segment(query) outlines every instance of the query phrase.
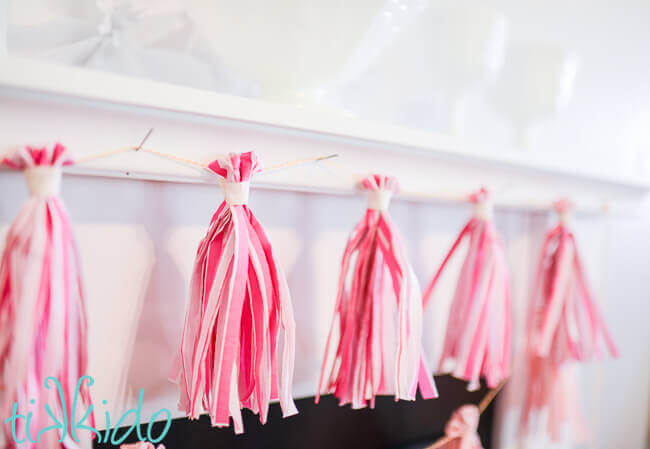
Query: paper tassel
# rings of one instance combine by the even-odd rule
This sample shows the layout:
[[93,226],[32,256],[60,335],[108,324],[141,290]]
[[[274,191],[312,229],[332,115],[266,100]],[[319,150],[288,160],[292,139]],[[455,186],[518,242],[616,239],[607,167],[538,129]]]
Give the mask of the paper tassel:
[[[236,433],[243,432],[241,407],[248,408],[259,414],[262,424],[266,423],[270,401],[279,397],[284,417],[297,413],[291,394],[295,347],[295,325],[288,286],[268,238],[261,225],[247,206],[250,178],[259,170],[257,154],[250,152],[239,154],[232,153],[225,159],[212,162],[208,168],[222,178],[222,187],[225,199],[212,218],[207,234],[199,245],[192,275],[190,295],[175,378],[180,384],[181,396],[179,406],[193,419],[197,419],[203,408],[210,414],[213,426],[228,427],[232,416]],[[280,327],[284,330],[281,386],[277,358]]]
[[[424,399],[437,397],[435,385],[422,353],[422,308],[421,293],[398,232],[387,212],[390,197],[397,189],[397,183],[393,178],[375,175],[364,179],[362,186],[369,191],[367,212],[350,236],[343,257],[334,318],[328,338],[316,401],[319,402],[321,392],[332,392],[342,405],[351,403],[353,408],[364,408],[369,400],[373,408],[376,395],[394,395],[395,399],[415,400],[418,384]],[[328,371],[329,359],[334,359]],[[333,345],[335,336],[339,343]]]
[[474,405],[464,405],[454,412],[445,427],[445,434],[444,443],[433,446],[437,449],[483,449],[480,438],[477,432],[480,417],[480,413],[478,407]]
[[[77,406],[73,415],[72,404],[80,378],[87,374],[86,319],[78,250],[64,204],[58,196],[61,182],[61,167],[71,163],[63,146],[58,144],[51,148],[22,148],[12,156],[3,160],[3,165],[24,171],[30,196],[9,230],[0,265],[0,379],[1,386],[0,405],[3,419],[12,415],[13,404],[18,403],[18,413],[25,415],[31,411],[30,435],[27,435],[24,420],[18,421],[17,438],[27,440],[19,445],[12,437],[11,426],[5,423],[5,435],[8,448],[85,448],[90,446],[91,436],[87,431],[74,432],[68,423],[81,420],[91,403],[87,381],[81,383]],[[59,443],[63,432],[52,430],[41,434],[39,443],[31,443],[29,439],[36,441],[38,432],[55,422],[45,411],[46,404],[57,419],[68,424],[65,438]],[[62,403],[56,383],[50,377],[57,379],[68,403]],[[95,425],[91,412],[84,425]]]
[[559,224],[548,233],[544,241],[529,309],[527,345],[527,356],[529,375],[521,422],[523,432],[530,430],[532,415],[546,410],[548,432],[553,440],[560,440],[564,423],[570,425],[577,440],[584,440],[586,436],[582,415],[577,399],[576,388],[568,365],[572,362],[581,362],[600,357],[599,339],[603,339],[612,356],[617,357],[618,351],[606,327],[600,312],[590,293],[573,234],[568,227],[571,205],[566,201],[559,201],[554,206],[560,217]]
[[511,315],[509,277],[502,242],[495,229],[492,220],[492,207],[488,192],[484,189],[470,196],[470,201],[475,205],[474,215],[462,230],[424,294],[425,308],[432,295],[437,282],[448,262],[464,239],[468,240],[468,252],[462,266],[455,292],[451,305],[444,344],[439,366],[440,372],[449,372],[454,376],[469,382],[468,390],[477,390],[480,386],[480,377],[485,377],[489,388],[495,388],[509,373],[511,350]]

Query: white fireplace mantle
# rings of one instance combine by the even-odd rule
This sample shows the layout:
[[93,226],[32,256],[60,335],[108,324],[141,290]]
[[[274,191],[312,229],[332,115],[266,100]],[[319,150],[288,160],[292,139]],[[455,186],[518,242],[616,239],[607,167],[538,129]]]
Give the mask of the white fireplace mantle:
[[[229,151],[256,150],[268,166],[309,157],[338,153],[340,157],[319,167],[310,164],[263,175],[254,186],[260,187],[340,194],[352,194],[355,180],[364,174],[379,171],[397,176],[402,186],[401,199],[421,201],[456,201],[483,185],[494,191],[497,206],[541,210],[560,197],[569,197],[582,211],[591,212],[604,210],[635,212],[650,190],[650,180],[618,176],[581,167],[578,159],[568,152],[559,157],[541,153],[526,153],[489,147],[481,148],[463,143],[459,138],[349,117],[337,111],[277,104],[111,74],[14,57],[0,57],[0,110],[3,128],[0,152],[22,143],[35,144],[61,140],[77,158],[137,144],[150,127],[156,130],[147,145],[160,151],[203,162]],[[207,182],[191,169],[145,154],[128,153],[68,169],[68,173],[179,182]],[[57,111],[72,108],[83,111],[83,125],[58,118]],[[133,135],[133,141],[115,140],[117,135]],[[19,123],[30,123],[29,134]]]

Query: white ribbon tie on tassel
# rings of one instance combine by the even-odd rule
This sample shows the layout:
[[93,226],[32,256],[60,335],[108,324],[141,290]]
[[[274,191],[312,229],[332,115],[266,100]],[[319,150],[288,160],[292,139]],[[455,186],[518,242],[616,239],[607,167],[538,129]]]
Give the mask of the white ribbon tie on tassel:
[[558,219],[560,224],[567,227],[571,225],[573,220],[573,212],[571,208],[566,208],[558,211]]
[[377,190],[368,192],[368,197],[367,208],[372,210],[383,211],[387,211],[393,192],[389,190],[381,189]]
[[33,166],[23,171],[30,196],[48,196],[57,195],[60,193],[62,174],[61,168],[57,166]]
[[473,212],[475,217],[484,220],[492,220],[494,212],[493,202],[488,198],[480,198],[474,205],[474,210]]
[[226,201],[229,206],[242,205],[247,205],[249,196],[250,181],[245,181],[243,182],[222,182],[221,185],[225,201]]

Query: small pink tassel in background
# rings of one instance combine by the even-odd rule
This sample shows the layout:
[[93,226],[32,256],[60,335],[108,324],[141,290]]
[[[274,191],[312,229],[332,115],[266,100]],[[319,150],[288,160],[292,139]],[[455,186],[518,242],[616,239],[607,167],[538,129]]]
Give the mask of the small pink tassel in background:
[[[295,325],[288,286],[264,229],[247,206],[250,180],[260,169],[256,153],[250,152],[239,154],[231,153],[226,159],[213,161],[208,168],[222,178],[222,188],[225,198],[212,219],[207,234],[200,243],[195,260],[190,289],[190,295],[180,349],[173,376],[180,385],[180,408],[195,420],[204,409],[211,417],[213,427],[228,427],[232,416],[236,434],[243,432],[241,408],[246,407],[259,414],[262,424],[266,423],[270,401],[279,398],[284,417],[297,413],[291,394],[295,347]],[[284,333],[281,381],[277,354],[281,327]]]
[[581,362],[600,357],[601,353],[599,342],[602,338],[612,356],[617,357],[618,351],[606,327],[598,307],[591,295],[579,256],[574,237],[568,226],[571,209],[570,203],[564,200],[557,202],[554,206],[559,215],[559,224],[548,233],[544,241],[529,309],[527,345],[527,356],[529,375],[521,421],[521,432],[529,432],[534,414],[546,411],[548,432],[553,440],[560,440],[564,424],[569,424],[576,439],[581,441],[587,438],[574,382],[566,370],[568,362]]
[[425,308],[433,293],[437,282],[445,267],[464,239],[468,240],[468,252],[463,263],[451,305],[444,344],[439,366],[440,372],[451,372],[452,376],[469,381],[468,390],[478,389],[480,385],[480,377],[484,377],[489,388],[494,388],[509,375],[511,351],[511,312],[509,278],[502,241],[495,229],[492,220],[492,207],[488,192],[482,189],[469,197],[474,206],[474,215],[462,230],[424,294],[424,302]]
[[480,416],[480,412],[478,407],[474,405],[464,405],[454,412],[445,427],[445,436],[438,444],[434,445],[435,449],[483,449],[478,432],[478,427]]
[[[316,401],[320,400],[320,393],[332,392],[342,405],[351,403],[353,408],[364,408],[369,400],[373,408],[376,395],[394,395],[395,399],[415,400],[418,386],[424,399],[437,397],[435,385],[422,353],[422,306],[421,293],[398,232],[387,212],[390,197],[398,188],[396,180],[387,176],[374,175],[365,179],[361,185],[369,192],[368,208],[362,220],[352,232],[344,252],[333,323],[329,333]],[[334,338],[339,338],[335,347]]]
[[[12,415],[13,404],[18,403],[18,413],[25,415],[32,413],[29,436],[24,425],[17,424],[17,438],[27,440],[19,445],[12,437],[11,426],[5,424],[6,448],[56,448],[74,449],[90,447],[91,435],[88,431],[77,431],[69,425],[61,443],[62,431],[51,430],[41,434],[39,443],[31,443],[29,439],[36,441],[38,432],[54,423],[44,408],[49,406],[54,416],[62,423],[65,415],[68,423],[81,421],[91,403],[88,388],[89,379],[81,380],[87,374],[86,317],[78,251],[71,224],[64,206],[58,195],[61,182],[61,167],[72,163],[62,145],[58,144],[51,148],[22,148],[2,162],[5,166],[24,171],[30,196],[9,229],[0,265],[0,412],[3,419]],[[67,404],[62,404],[55,382],[47,378],[55,378],[61,385]],[[74,417],[71,402],[80,383],[78,402]],[[84,425],[95,425],[91,412]]]

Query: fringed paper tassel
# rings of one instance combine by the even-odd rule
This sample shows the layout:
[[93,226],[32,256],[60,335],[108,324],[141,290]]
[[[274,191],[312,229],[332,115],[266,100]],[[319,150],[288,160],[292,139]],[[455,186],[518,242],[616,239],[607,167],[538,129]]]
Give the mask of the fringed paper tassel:
[[[415,400],[418,384],[424,399],[438,397],[434,382],[423,356],[421,339],[422,333],[422,308],[421,293],[398,232],[387,212],[390,196],[398,189],[396,179],[375,175],[365,179],[362,184],[369,192],[367,212],[350,236],[343,257],[334,318],[328,338],[316,401],[320,400],[320,394],[332,392],[342,405],[351,403],[353,408],[364,408],[369,400],[373,408],[376,395],[394,395],[395,399]],[[334,345],[334,338],[338,338],[338,343]]]
[[[239,154],[231,153],[226,159],[212,162],[208,168],[222,178],[222,188],[225,199],[212,218],[207,234],[199,245],[193,271],[189,300],[175,378],[180,384],[180,407],[193,419],[197,419],[203,410],[209,413],[214,427],[228,427],[232,416],[236,434],[243,432],[241,408],[245,407],[260,415],[261,424],[266,423],[270,401],[279,398],[284,417],[297,413],[291,394],[295,347],[295,325],[288,286],[266,233],[247,205],[250,181],[254,173],[260,171],[257,154],[250,152]],[[281,327],[284,332],[281,383],[277,355]]]
[[438,369],[468,382],[468,390],[477,390],[480,386],[480,377],[485,377],[488,387],[493,388],[509,375],[511,352],[511,311],[509,278],[502,241],[495,230],[492,220],[492,206],[488,192],[483,189],[469,197],[474,206],[474,215],[462,230],[424,294],[425,307],[430,299],[439,278],[450,259],[464,239],[468,239],[468,252],[463,263],[451,306],[443,349]]
[[600,357],[601,352],[598,340],[603,340],[612,356],[617,357],[618,351],[606,327],[598,307],[591,295],[579,256],[574,237],[568,226],[571,210],[569,201],[558,201],[554,206],[559,215],[559,224],[547,234],[543,245],[529,309],[527,347],[529,375],[521,422],[522,431],[529,432],[533,415],[546,411],[548,432],[553,440],[560,440],[564,424],[569,424],[576,440],[581,441],[587,438],[573,378],[568,370],[570,362],[581,362]]
[[[24,415],[32,413],[28,436],[24,419],[17,422],[17,441],[26,440],[19,444],[12,436],[11,426],[5,421],[6,447],[23,449],[52,448],[90,448],[91,434],[86,431],[75,431],[70,422],[80,422],[91,404],[88,388],[90,380],[85,378],[87,365],[86,317],[78,251],[72,228],[62,201],[58,196],[61,182],[61,167],[72,163],[62,145],[57,144],[52,148],[23,148],[2,161],[4,165],[24,172],[30,196],[9,230],[0,265],[0,409],[3,419],[12,415],[12,407],[17,403],[17,413]],[[65,430],[52,430],[42,433],[37,444],[38,432],[55,423],[45,410],[46,405],[59,422],[69,424]],[[89,413],[84,424],[94,426],[93,414]],[[59,390],[54,379],[60,384],[65,401],[61,401]],[[73,399],[78,388],[79,393],[73,415]]]

